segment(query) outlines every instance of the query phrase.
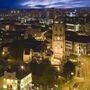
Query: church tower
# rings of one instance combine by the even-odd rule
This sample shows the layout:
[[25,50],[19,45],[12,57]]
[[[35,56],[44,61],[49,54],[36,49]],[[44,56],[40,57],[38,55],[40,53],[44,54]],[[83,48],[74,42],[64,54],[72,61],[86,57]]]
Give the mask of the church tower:
[[52,43],[53,57],[53,62],[52,60],[53,64],[60,65],[63,59],[64,59],[65,49],[65,33],[63,23],[54,23],[54,25],[52,27]]

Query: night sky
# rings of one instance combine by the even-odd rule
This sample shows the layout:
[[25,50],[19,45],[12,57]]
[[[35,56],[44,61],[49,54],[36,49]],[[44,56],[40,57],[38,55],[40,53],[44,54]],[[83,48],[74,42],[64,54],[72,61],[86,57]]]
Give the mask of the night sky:
[[90,0],[0,0],[0,8],[55,8],[53,7],[58,8],[68,8],[83,7],[90,7]]

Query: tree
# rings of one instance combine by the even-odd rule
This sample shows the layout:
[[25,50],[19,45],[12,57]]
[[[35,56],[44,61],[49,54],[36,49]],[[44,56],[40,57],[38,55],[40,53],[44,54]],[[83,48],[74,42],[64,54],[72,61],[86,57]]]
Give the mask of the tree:
[[63,74],[62,72],[63,78],[64,76],[67,80],[72,78],[72,77],[75,73],[75,64],[74,64],[70,61],[68,61],[64,64],[63,69]]
[[56,68],[52,66],[50,61],[47,59],[44,60],[43,59],[41,63],[37,63],[37,61],[35,60],[32,61],[30,65],[31,65],[31,68],[33,76],[33,81],[36,85],[37,84],[39,83],[43,85],[45,90],[47,90],[47,87],[53,87],[57,79],[58,74]]

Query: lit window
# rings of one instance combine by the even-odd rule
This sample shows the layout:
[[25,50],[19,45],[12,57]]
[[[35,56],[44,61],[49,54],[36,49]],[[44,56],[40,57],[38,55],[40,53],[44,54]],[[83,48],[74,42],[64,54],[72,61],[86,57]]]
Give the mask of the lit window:
[[3,85],[3,88],[7,88],[7,85]]

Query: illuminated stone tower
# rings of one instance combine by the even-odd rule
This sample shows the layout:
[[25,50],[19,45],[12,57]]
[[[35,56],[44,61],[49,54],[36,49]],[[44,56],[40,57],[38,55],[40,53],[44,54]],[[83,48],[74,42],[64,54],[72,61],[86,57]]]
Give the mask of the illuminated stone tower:
[[55,64],[59,64],[60,65],[64,57],[65,51],[65,40],[64,27],[62,23],[55,23],[52,28],[52,44],[53,56],[52,63]]

